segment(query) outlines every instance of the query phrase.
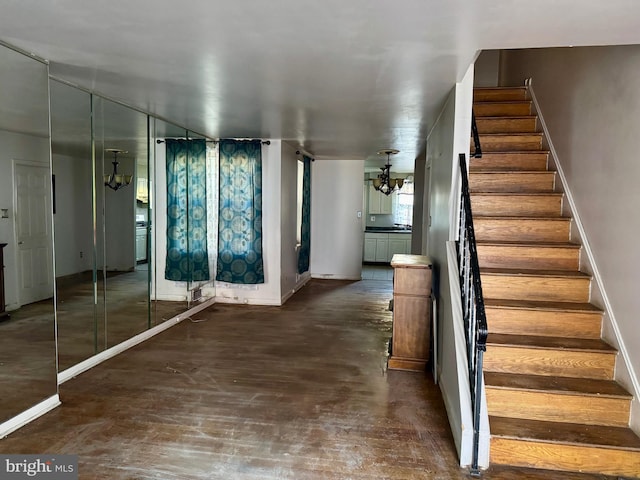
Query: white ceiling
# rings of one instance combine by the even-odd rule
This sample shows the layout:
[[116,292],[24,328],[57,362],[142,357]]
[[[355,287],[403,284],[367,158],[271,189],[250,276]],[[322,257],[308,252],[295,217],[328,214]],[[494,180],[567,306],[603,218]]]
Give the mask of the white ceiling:
[[574,45],[640,44],[640,2],[635,0],[583,1],[535,0],[279,0],[273,3],[262,0],[126,0],[93,1],[81,0],[2,0],[0,12],[0,39],[50,61],[50,74],[162,117],[213,138],[226,137],[280,138],[301,146],[321,159],[367,159],[369,165],[378,166],[385,162],[375,153],[382,148],[395,148],[401,151],[393,161],[396,170],[410,171],[449,90],[461,78],[478,50],[487,49]]

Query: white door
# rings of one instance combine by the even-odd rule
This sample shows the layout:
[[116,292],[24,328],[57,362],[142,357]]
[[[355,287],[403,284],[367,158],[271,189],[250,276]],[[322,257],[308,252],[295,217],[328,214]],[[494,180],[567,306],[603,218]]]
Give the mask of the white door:
[[53,297],[53,267],[51,188],[52,184],[50,169],[46,166],[35,166],[16,163],[14,170],[14,178],[15,194],[14,201],[16,242],[17,246],[18,292],[20,305],[24,305]]

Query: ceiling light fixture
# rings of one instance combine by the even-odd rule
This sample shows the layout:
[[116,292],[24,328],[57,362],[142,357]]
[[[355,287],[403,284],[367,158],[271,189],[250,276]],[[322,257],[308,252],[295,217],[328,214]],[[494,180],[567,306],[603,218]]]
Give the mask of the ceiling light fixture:
[[105,150],[106,152],[113,153],[114,157],[113,163],[113,171],[111,175],[107,174],[104,175],[104,185],[110,188],[115,191],[121,188],[130,184],[132,180],[133,176],[131,175],[126,175],[118,173],[117,168],[119,164],[117,158],[118,154],[124,154],[128,153],[128,151],[111,148]]
[[372,179],[374,188],[386,195],[390,195],[394,191],[401,189],[404,183],[404,178],[391,178],[390,167],[392,166],[389,162],[391,154],[396,154],[400,152],[395,149],[386,149],[376,152],[380,155],[387,155],[387,162],[384,167],[380,167],[382,173],[378,175],[376,179]]

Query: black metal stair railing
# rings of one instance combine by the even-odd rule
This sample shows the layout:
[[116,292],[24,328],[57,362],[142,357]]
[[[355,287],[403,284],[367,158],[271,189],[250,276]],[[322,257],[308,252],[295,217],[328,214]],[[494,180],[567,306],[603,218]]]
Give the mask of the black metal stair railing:
[[474,142],[474,151],[473,156],[476,158],[482,158],[482,151],[475,115],[472,109],[472,122],[471,126],[472,130],[472,134]]
[[[468,368],[473,414],[473,453],[471,471],[471,475],[476,476],[480,475],[478,464],[482,390],[483,380],[483,355],[486,348],[486,343],[488,332],[481,282],[474,228],[473,223],[465,154],[459,154],[460,172],[462,183],[459,235],[457,245],[463,316],[467,348]],[[476,152],[480,149],[478,143]]]

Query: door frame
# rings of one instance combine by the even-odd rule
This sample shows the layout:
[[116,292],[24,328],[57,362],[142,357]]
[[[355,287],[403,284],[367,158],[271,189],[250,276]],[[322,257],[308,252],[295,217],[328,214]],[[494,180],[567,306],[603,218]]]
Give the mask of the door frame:
[[[17,287],[16,292],[18,308],[23,305],[22,290],[20,286],[22,275],[22,266],[19,253],[18,242],[18,197],[16,175],[18,166],[41,168],[47,169],[52,182],[53,180],[51,158],[50,156],[47,163],[12,158],[12,182],[13,220],[14,260]],[[51,280],[52,288],[52,297],[55,303],[56,290],[55,281],[55,251],[53,207],[54,202],[53,193],[53,185],[51,182],[49,190],[49,223],[48,262],[51,262],[51,270],[52,276]]]

